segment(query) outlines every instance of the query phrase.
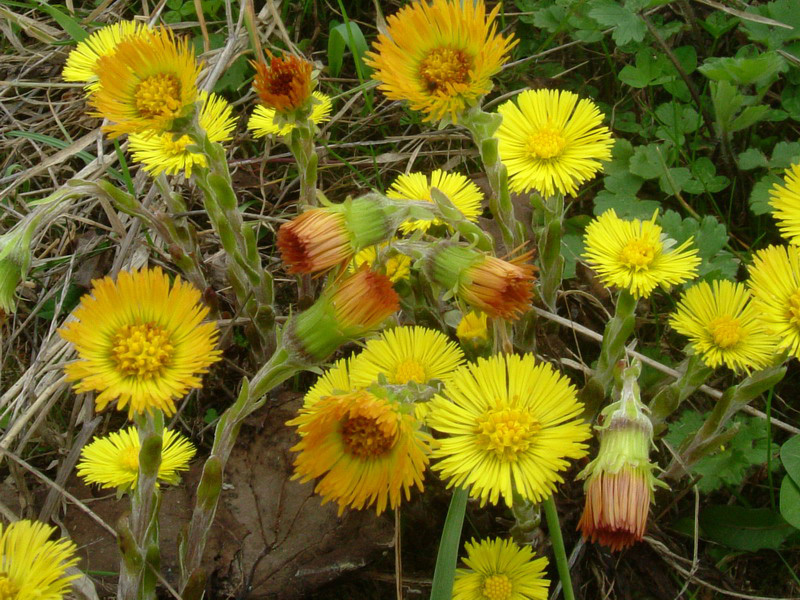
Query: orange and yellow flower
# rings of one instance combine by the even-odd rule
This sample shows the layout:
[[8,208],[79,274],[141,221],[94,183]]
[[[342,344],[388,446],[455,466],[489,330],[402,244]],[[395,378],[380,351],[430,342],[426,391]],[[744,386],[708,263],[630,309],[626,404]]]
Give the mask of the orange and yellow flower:
[[271,108],[280,113],[287,113],[297,109],[304,105],[311,96],[312,88],[312,64],[299,57],[292,55],[281,57],[275,57],[267,49],[266,53],[270,60],[269,65],[262,61],[251,61],[251,65],[256,69],[253,87],[263,105]]

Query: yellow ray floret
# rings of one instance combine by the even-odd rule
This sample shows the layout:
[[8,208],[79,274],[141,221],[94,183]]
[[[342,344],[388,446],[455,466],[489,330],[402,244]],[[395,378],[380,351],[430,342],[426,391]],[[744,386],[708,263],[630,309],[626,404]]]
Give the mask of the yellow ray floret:
[[773,336],[768,333],[758,311],[751,302],[751,297],[744,285],[724,280],[710,283],[704,281],[688,289],[683,295],[670,321],[673,328],[689,338],[690,344],[706,365],[715,368],[723,364],[736,372],[746,372],[766,366],[775,354],[776,346]]
[[585,252],[583,256],[606,286],[615,286],[627,290],[635,297],[648,297],[656,286],[668,287],[696,278],[700,261],[695,248],[691,248],[691,238],[674,248],[675,242],[662,233],[661,227],[655,223],[657,212],[649,222],[636,219],[629,221],[621,220],[612,209],[589,223],[584,239]]
[[[290,122],[280,123],[276,121],[277,114],[274,108],[260,104],[256,106],[248,122],[247,128],[252,131],[255,138],[260,138],[269,135],[287,136],[296,126]],[[315,125],[329,121],[332,108],[332,101],[331,97],[315,90],[311,95],[315,99],[310,116],[311,122]]]
[[[139,454],[141,446],[139,433],[135,427],[129,427],[102,437],[97,437],[81,450],[81,459],[77,466],[77,474],[88,484],[98,484],[102,488],[116,488],[123,492],[135,488],[139,472]],[[179,483],[179,472],[188,470],[189,463],[195,454],[195,448],[185,436],[173,430],[164,430],[160,464],[158,472],[158,480],[172,485]]]
[[[467,220],[475,222],[481,213],[481,201],[483,197],[478,187],[466,177],[458,173],[448,173],[440,169],[435,169],[429,177],[423,173],[413,173],[401,175],[394,181],[387,192],[387,197],[395,199],[432,202],[431,191],[434,187],[447,196],[450,201]],[[416,230],[427,231],[431,226],[443,224],[439,218],[433,220],[419,219],[412,220],[401,224],[400,229],[403,233],[409,233]]]
[[125,133],[140,133],[150,130],[157,133],[169,131],[176,119],[190,115],[198,94],[196,82],[200,69],[188,39],[178,40],[169,29],[160,28],[120,42],[112,54],[100,57],[97,64],[99,76],[99,88],[90,98],[89,102],[95,111],[92,115],[110,120],[111,125],[105,126],[103,130],[113,138]]
[[97,64],[101,57],[111,55],[122,41],[140,36],[151,30],[147,24],[134,21],[123,21],[98,29],[86,39],[78,43],[70,53],[62,73],[63,80],[70,82],[85,82],[87,89],[91,92],[96,90],[99,86],[99,74]]
[[758,313],[765,323],[768,330],[774,337],[778,348],[787,349],[795,358],[800,358],[800,248],[791,244],[790,246],[771,246],[757,252],[749,269],[750,278],[748,282]]
[[305,395],[304,400],[304,407],[307,408],[311,406],[321,399],[328,396],[346,394],[356,389],[351,382],[349,371],[350,359],[345,358],[337,361],[318,378],[316,382]]
[[447,116],[456,123],[458,114],[474,104],[492,89],[491,77],[498,73],[516,42],[497,33],[496,17],[500,8],[499,3],[487,17],[484,1],[434,0],[430,3],[422,1],[409,4],[387,19],[388,29],[387,34],[380,34],[372,52],[367,52],[365,62],[375,70],[372,77],[380,82],[379,87],[390,100],[406,100],[412,109],[424,113],[424,120],[439,120]]
[[202,387],[201,375],[220,358],[220,352],[214,349],[219,334],[214,323],[202,323],[209,310],[200,303],[200,291],[177,277],[172,287],[168,277],[159,268],[120,273],[116,282],[109,277],[93,281],[93,291],[82,298],[80,304],[73,312],[74,320],[67,323],[59,332],[62,338],[73,343],[79,359],[64,366],[68,381],[75,382],[74,388],[79,394],[95,390],[97,410],[102,410],[115,399],[119,410],[127,408],[129,416],[162,409],[168,416],[175,413],[175,400],[182,398],[190,389]]
[[778,227],[783,237],[793,244],[800,244],[800,164],[793,164],[784,172],[784,185],[774,184],[770,192],[770,204],[774,210],[773,215],[778,222]]
[[298,417],[286,424],[296,426],[302,440],[291,449],[298,453],[294,463],[295,472],[293,478],[304,482],[320,477],[314,491],[322,496],[323,502],[334,501],[338,503],[340,515],[347,506],[358,509],[374,506],[379,515],[388,507],[396,508],[404,497],[408,500],[413,487],[423,490],[423,475],[427,462],[431,437],[419,430],[419,423],[411,413],[412,407],[378,397],[362,389],[346,394],[326,396],[302,408]]
[[[163,133],[130,133],[128,148],[134,160],[142,164],[142,168],[154,177],[162,173],[173,176],[182,173],[189,179],[194,167],[207,167],[207,160],[204,153],[187,150],[193,143],[188,135],[178,135],[167,132]],[[216,143],[230,140],[237,121],[232,114],[232,107],[225,99],[215,94],[202,91],[199,95],[202,106],[198,115],[198,122],[210,141]]]
[[595,104],[587,99],[581,99],[573,92],[544,89],[523,91],[515,100],[509,100],[497,109],[504,119],[496,134],[501,159],[508,169],[510,189],[520,193],[534,190],[545,198],[557,193],[574,195],[580,184],[593,178],[602,168],[601,161],[610,160],[613,143],[609,129],[602,125],[603,116]]
[[365,349],[351,361],[351,380],[355,386],[365,387],[378,382],[381,375],[391,384],[403,385],[412,382],[420,384],[428,384],[435,380],[446,381],[456,368],[464,363],[464,355],[460,348],[445,335],[435,330],[417,326],[411,327],[396,327],[385,332],[377,339],[367,342]]
[[498,355],[469,364],[457,370],[446,384],[442,394],[434,397],[426,422],[432,428],[446,435],[431,455],[439,461],[432,466],[448,480],[448,486],[470,488],[470,495],[481,499],[481,505],[503,501],[511,507],[515,493],[527,500],[538,503],[549,497],[563,480],[560,473],[569,467],[569,459],[581,458],[587,454],[586,440],[591,437],[589,425],[582,420],[583,405],[577,400],[575,387],[547,363],[538,363],[532,354],[520,355]]
[[350,270],[355,271],[359,269],[363,265],[368,265],[371,269],[385,274],[393,282],[409,278],[411,263],[411,257],[398,252],[390,247],[388,242],[375,246],[369,246],[360,251],[355,254]]
[[550,581],[544,576],[548,561],[543,556],[535,560],[533,550],[528,546],[519,546],[511,540],[496,539],[484,540],[479,543],[474,540],[465,544],[468,556],[462,561],[469,567],[457,569],[453,589],[453,600],[546,600]]
[[43,523],[27,520],[21,520],[12,523],[6,527],[0,522],[0,597],[4,600],[60,600],[68,591],[72,580],[76,579],[79,575],[68,575],[65,570],[77,564],[78,560],[75,555],[77,549],[74,543],[66,539],[49,540],[56,529]]

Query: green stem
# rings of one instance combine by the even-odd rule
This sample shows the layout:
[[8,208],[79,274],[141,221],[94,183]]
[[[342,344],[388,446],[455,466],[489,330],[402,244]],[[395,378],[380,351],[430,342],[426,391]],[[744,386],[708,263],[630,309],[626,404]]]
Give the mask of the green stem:
[[564,600],[574,600],[575,598],[571,580],[568,561],[559,521],[557,510],[552,494],[543,504],[553,549],[558,572],[562,585]]
[[433,579],[430,600],[452,600],[452,592],[463,524],[468,494],[467,490],[460,488],[456,488],[453,493],[441,537]]
[[559,194],[543,200],[543,211],[544,223],[539,241],[540,261],[540,274],[539,279],[542,299],[548,308],[554,313],[557,294],[562,282],[565,261],[561,252],[562,232],[563,234],[564,201],[563,197]]
[[713,372],[711,368],[707,367],[698,354],[692,354],[682,361],[677,370],[682,374],[678,379],[660,389],[650,402],[649,407],[655,435],[666,429],[666,419],[678,409],[681,403],[685,400],[697,389],[706,382]]
[[305,123],[299,123],[294,127],[289,135],[289,147],[298,164],[300,183],[300,205],[317,206],[316,192],[318,156],[316,152],[314,140],[314,131],[315,127],[309,118]]

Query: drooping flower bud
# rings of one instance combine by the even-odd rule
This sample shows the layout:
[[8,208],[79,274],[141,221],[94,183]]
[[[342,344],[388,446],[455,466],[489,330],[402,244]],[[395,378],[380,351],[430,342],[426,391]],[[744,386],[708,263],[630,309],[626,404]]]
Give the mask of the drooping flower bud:
[[579,478],[585,478],[586,504],[578,526],[584,538],[608,547],[613,551],[624,549],[641,540],[644,534],[655,485],[665,485],[654,477],[653,471],[656,467],[649,459],[653,428],[650,420],[643,412],[637,378],[640,372],[640,363],[624,370],[621,398],[603,411],[605,423],[597,428],[601,433],[600,449],[596,458],[579,474]]
[[393,313],[399,309],[399,298],[387,276],[372,271],[365,267],[329,287],[312,306],[292,320],[287,331],[287,345],[300,355],[314,362],[323,362],[341,345],[362,337],[374,330]]
[[493,317],[515,320],[530,309],[533,292],[534,266],[525,262],[531,254],[524,254],[510,261],[506,261],[464,246],[448,245],[436,250],[430,255],[426,266],[428,275],[434,281],[453,291],[467,303]]
[[358,250],[390,239],[402,218],[394,214],[403,212],[394,204],[375,194],[371,194],[340,204],[311,209],[279,227],[277,244],[289,272],[307,274],[324,271],[349,261]]

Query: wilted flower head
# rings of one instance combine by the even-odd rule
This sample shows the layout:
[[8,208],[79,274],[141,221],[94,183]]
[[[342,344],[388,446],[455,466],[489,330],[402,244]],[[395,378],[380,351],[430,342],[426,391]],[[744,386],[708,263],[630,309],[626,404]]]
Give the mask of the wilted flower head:
[[287,55],[283,57],[275,57],[267,49],[266,53],[270,60],[269,64],[263,61],[251,61],[251,65],[256,69],[253,87],[263,105],[271,108],[280,113],[288,113],[301,107],[309,100],[312,90],[312,65],[307,61],[294,55]]

